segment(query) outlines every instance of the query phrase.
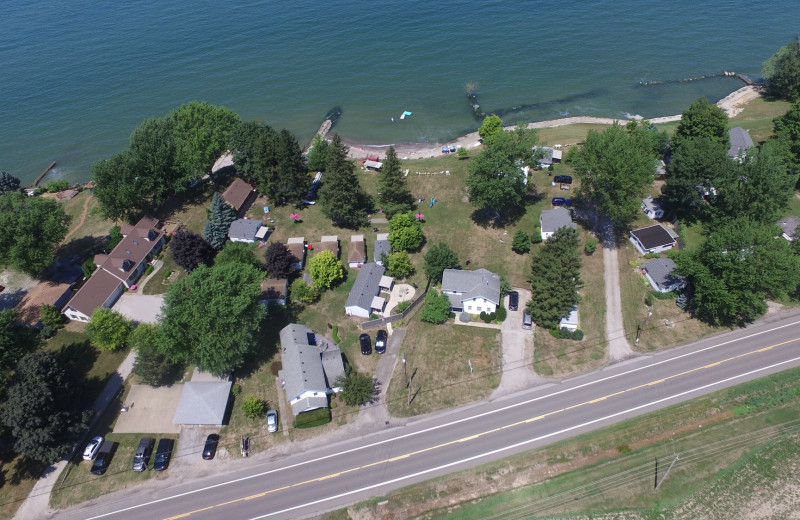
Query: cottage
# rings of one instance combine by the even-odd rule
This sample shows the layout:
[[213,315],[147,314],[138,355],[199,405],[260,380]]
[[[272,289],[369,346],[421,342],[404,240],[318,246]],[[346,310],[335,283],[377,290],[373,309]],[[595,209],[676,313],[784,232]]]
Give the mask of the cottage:
[[578,307],[577,305],[573,306],[571,311],[568,315],[562,316],[562,317],[559,323],[559,329],[566,329],[574,333],[578,328],[579,324]]
[[191,381],[185,383],[182,388],[175,412],[171,423],[178,425],[223,426],[231,398],[232,381],[227,377],[216,377],[206,372],[201,372],[195,368]]
[[534,146],[532,151],[540,153],[541,157],[538,161],[538,166],[543,169],[548,168],[552,165],[560,163],[562,159],[562,150],[552,147]]
[[379,265],[383,266],[383,259],[384,254],[387,258],[391,251],[390,244],[388,240],[388,233],[380,233],[376,235],[376,239],[373,245],[373,261]]
[[727,153],[729,157],[740,160],[746,156],[746,152],[755,145],[754,144],[747,130],[741,127],[735,127],[728,130],[729,135],[730,147]]
[[327,250],[332,252],[336,258],[339,258],[340,251],[339,246],[338,235],[330,235],[328,236],[322,236],[320,241],[316,247],[316,254]]
[[392,278],[384,276],[385,268],[374,263],[368,263],[363,265],[358,274],[345,304],[346,315],[368,318],[372,312],[381,313],[385,306],[385,299],[379,295],[382,290],[391,290]]
[[570,211],[562,207],[558,207],[551,210],[542,210],[539,220],[542,240],[547,240],[554,234],[557,229],[565,227],[575,229],[577,229],[576,224],[572,221]]
[[342,390],[335,383],[338,377],[344,374],[344,366],[339,348],[325,338],[316,334],[303,324],[289,324],[280,331],[281,357],[282,368],[278,375],[285,389],[292,411],[295,415],[316,409],[328,407],[328,395]]
[[351,268],[360,268],[367,260],[366,246],[364,239],[364,235],[352,235],[348,250],[348,266]]
[[57,283],[49,281],[43,281],[38,284],[25,295],[16,307],[18,322],[25,326],[36,328],[41,328],[41,307],[44,305],[50,305],[58,308],[59,312],[71,295],[71,285],[67,283]]
[[781,236],[785,239],[789,241],[793,241],[796,236],[796,232],[798,225],[800,222],[800,217],[793,217],[795,216],[785,218],[779,221],[778,224],[781,228],[782,232]]
[[257,192],[246,182],[239,178],[235,178],[231,184],[222,195],[224,200],[236,210],[238,216],[243,216],[247,211],[257,196]]
[[379,171],[382,167],[382,162],[370,160],[366,160],[364,163],[365,168],[369,170]]
[[262,239],[258,237],[266,237],[269,228],[263,225],[262,221],[244,218],[240,218],[232,222],[228,232],[229,239],[234,242],[238,242],[253,243]]
[[674,273],[676,265],[672,259],[666,258],[658,258],[645,263],[642,268],[643,272],[653,289],[661,293],[666,293],[684,288],[687,284],[687,280],[685,276]]
[[660,253],[670,249],[674,246],[676,239],[664,226],[657,224],[652,226],[631,231],[631,241],[636,248],[641,254],[654,253]]
[[287,241],[286,247],[290,252],[298,261],[292,265],[295,270],[301,270],[303,267],[306,255],[306,247],[304,237],[290,237]]
[[450,300],[452,312],[464,312],[475,314],[482,312],[493,313],[500,303],[500,281],[499,276],[485,269],[479,269],[474,271],[454,269],[447,269],[443,271],[442,286],[442,292],[447,295]]
[[139,278],[144,271],[148,262],[160,251],[166,239],[159,221],[152,217],[143,217],[135,226],[123,226],[121,232],[124,237],[109,255],[96,255],[94,261],[98,268],[67,304],[63,312],[71,320],[88,321],[95,309],[101,307],[110,308],[115,303],[126,287],[130,288]]
[[288,294],[288,279],[283,279],[270,278],[261,282],[261,287],[262,293],[259,299],[259,303],[268,306],[273,303],[278,305],[285,306]]
[[659,201],[653,199],[653,197],[648,197],[642,201],[641,208],[645,214],[651,219],[661,219],[664,215],[664,211]]

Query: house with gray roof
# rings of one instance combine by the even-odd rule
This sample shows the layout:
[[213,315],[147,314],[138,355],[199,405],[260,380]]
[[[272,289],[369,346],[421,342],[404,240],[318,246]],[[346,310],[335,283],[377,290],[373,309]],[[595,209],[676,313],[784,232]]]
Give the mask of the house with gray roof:
[[495,311],[500,302],[500,280],[499,276],[485,269],[471,270],[445,269],[442,278],[442,292],[447,295],[450,300],[452,312],[466,312],[472,314],[478,314],[482,312],[491,313]]
[[231,241],[236,242],[254,243],[266,236],[267,227],[263,226],[263,222],[260,220],[241,218],[232,222],[228,232],[228,236]]
[[549,210],[542,210],[539,220],[542,240],[547,240],[554,234],[557,229],[564,227],[575,229],[577,229],[576,224],[572,221],[570,212],[566,208],[559,207]]
[[178,425],[208,425],[219,426],[224,424],[230,399],[232,382],[227,378],[218,378],[206,372],[199,372],[196,368],[191,381],[184,383],[172,422]]
[[685,276],[674,273],[676,265],[672,259],[666,258],[658,258],[645,263],[642,268],[643,272],[654,290],[662,293],[666,293],[684,288],[687,284],[687,280]]
[[328,407],[328,395],[342,390],[334,384],[336,379],[345,372],[340,350],[336,345],[320,335],[315,334],[310,328],[301,324],[289,324],[280,331],[281,357],[282,369],[278,374],[294,415],[320,408]]
[[729,135],[730,147],[727,153],[729,157],[741,160],[741,158],[745,157],[747,151],[754,146],[754,144],[747,130],[741,127],[735,127],[728,131]]
[[664,215],[664,211],[661,205],[660,201],[656,200],[651,196],[643,199],[641,206],[642,210],[648,218],[652,220],[657,219],[661,219]]
[[783,219],[778,222],[778,224],[781,228],[782,232],[781,236],[785,239],[789,241],[793,241],[795,239],[798,225],[800,222],[800,217],[791,216]]
[[566,329],[572,332],[574,332],[578,329],[579,325],[579,321],[578,306],[574,305],[571,310],[569,314],[562,316],[559,322],[559,329]]
[[373,261],[377,264],[382,266],[383,264],[382,259],[383,255],[389,256],[391,249],[390,244],[388,240],[388,233],[380,233],[376,235],[376,239],[373,245]]
[[368,263],[363,265],[358,274],[345,304],[346,315],[368,318],[372,312],[377,314],[383,312],[386,302],[385,298],[380,296],[381,290],[390,291],[393,284],[392,277],[384,276],[385,268],[375,263]]

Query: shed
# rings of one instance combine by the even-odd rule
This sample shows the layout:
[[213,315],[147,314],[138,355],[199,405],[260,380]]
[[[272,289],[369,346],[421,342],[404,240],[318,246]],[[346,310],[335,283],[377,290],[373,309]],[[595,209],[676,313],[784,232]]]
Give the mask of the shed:
[[222,426],[226,416],[231,390],[232,382],[227,380],[205,381],[193,381],[185,383],[179,399],[175,414],[172,419],[173,424],[188,425],[207,425]]
[[576,224],[572,221],[570,212],[566,208],[560,207],[549,210],[542,210],[540,217],[540,227],[542,240],[547,240],[554,234],[556,230],[565,227],[577,229]]
[[676,265],[672,259],[666,258],[658,258],[645,263],[642,268],[645,275],[653,289],[661,293],[666,293],[684,288],[687,284],[687,280],[685,276],[674,273]]
[[798,225],[800,222],[800,217],[791,216],[783,219],[778,222],[778,224],[781,228],[782,232],[781,236],[785,239],[792,242],[795,238]]
[[571,312],[567,315],[562,317],[559,323],[559,328],[563,328],[573,332],[578,329],[579,324],[578,305],[573,306]]
[[630,240],[641,254],[656,253],[660,253],[670,249],[674,246],[676,239],[664,226],[657,224],[655,225],[631,231],[631,236]]
[[348,264],[350,268],[360,268],[367,260],[366,246],[364,239],[364,235],[352,235],[351,238],[348,249]]
[[382,162],[375,161],[371,160],[366,160],[364,163],[365,168],[372,170],[379,171],[382,167]]

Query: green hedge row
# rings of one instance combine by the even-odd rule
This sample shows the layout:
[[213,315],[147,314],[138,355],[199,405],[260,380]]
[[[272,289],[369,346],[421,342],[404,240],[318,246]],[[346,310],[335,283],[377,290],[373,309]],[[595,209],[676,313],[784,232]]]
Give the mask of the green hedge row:
[[320,409],[313,410],[299,414],[294,420],[293,425],[296,428],[310,428],[323,425],[329,423],[331,420],[331,411],[327,408],[318,408]]

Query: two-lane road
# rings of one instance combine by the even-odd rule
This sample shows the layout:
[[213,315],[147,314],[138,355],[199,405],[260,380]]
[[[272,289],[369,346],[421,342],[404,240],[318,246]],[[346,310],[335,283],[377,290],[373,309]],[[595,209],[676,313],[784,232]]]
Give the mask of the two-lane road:
[[800,320],[788,319],[754,326],[657,355],[640,357],[598,372],[530,390],[505,399],[473,405],[358,438],[276,460],[260,462],[244,470],[170,487],[167,480],[156,492],[149,488],[103,497],[94,502],[58,514],[55,518],[172,519],[219,519],[294,518],[339,507],[386,491],[546,444],[730,386],[800,365]]

